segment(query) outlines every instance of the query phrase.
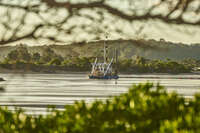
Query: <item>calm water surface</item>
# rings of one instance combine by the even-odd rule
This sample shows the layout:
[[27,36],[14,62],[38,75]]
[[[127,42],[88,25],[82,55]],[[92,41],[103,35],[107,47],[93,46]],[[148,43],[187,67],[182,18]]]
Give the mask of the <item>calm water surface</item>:
[[0,76],[8,81],[0,82],[0,86],[5,87],[6,91],[0,94],[0,105],[5,106],[10,106],[11,111],[14,106],[19,106],[25,109],[28,113],[39,114],[45,113],[47,105],[56,105],[57,108],[62,110],[63,106],[67,104],[73,104],[75,101],[84,100],[87,102],[91,102],[97,99],[103,100],[108,98],[114,96],[127,92],[129,87],[133,84],[144,83],[148,81],[155,83],[159,83],[167,88],[168,93],[174,91],[183,96],[188,98],[192,98],[195,93],[200,93],[200,75],[120,75],[121,78],[117,81],[117,85],[115,84],[115,80],[89,80],[86,74],[27,74],[23,75],[19,74],[0,74]]

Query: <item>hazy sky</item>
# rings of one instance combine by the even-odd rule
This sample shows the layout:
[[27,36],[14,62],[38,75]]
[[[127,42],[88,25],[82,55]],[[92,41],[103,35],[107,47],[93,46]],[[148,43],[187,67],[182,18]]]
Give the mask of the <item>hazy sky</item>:
[[[143,31],[140,35],[135,35],[134,33],[134,29],[129,29],[126,34],[121,36],[117,34],[110,34],[112,35],[108,36],[108,39],[116,39],[120,38],[127,39],[140,39],[144,37],[147,39],[152,39],[159,40],[162,38],[168,41],[179,43],[179,42],[189,44],[196,43],[200,43],[200,31],[199,27],[195,28],[196,27],[190,27],[182,28],[182,26],[179,27],[175,26],[169,26],[165,24],[160,23],[156,25],[156,24],[148,21]],[[37,45],[48,44],[48,41],[44,40],[37,41],[25,40],[27,41],[22,40],[21,41],[17,42],[17,44],[20,42],[22,43],[27,42],[30,44],[34,45],[39,44]],[[83,38],[87,37],[89,41],[90,40],[87,34],[85,33],[77,33],[76,36],[78,38]],[[73,42],[71,39],[71,37],[67,37],[70,38],[65,42],[68,43]],[[51,32],[52,31],[49,31],[49,35]],[[128,25],[127,28],[129,27]]]
[[181,42],[190,44],[193,43],[200,43],[200,27],[197,26],[197,27],[181,25],[180,26],[174,25],[169,25],[162,23],[154,24],[150,23],[145,29],[146,30],[142,31],[148,35],[148,38],[156,38],[154,39],[165,38],[163,39],[168,40],[174,42]]
[[[103,23],[94,25],[94,26],[97,30],[99,26],[108,25],[111,31],[113,27],[117,27],[122,30],[126,33],[121,35],[119,34],[114,33],[105,30],[105,33],[110,32],[111,34],[107,37],[110,39],[116,39],[120,38],[129,39],[136,39],[140,38],[145,37],[148,39],[154,39],[158,40],[162,38],[168,41],[176,42],[180,42],[189,44],[194,43],[200,43],[200,28],[199,26],[195,27],[182,25],[168,25],[164,23],[157,21],[153,20],[142,22],[137,22],[137,21],[130,23],[126,21],[120,20],[113,18],[114,20],[114,24],[113,21],[108,20]],[[74,36],[69,36],[63,35],[62,38],[65,38],[67,44],[68,43],[72,42],[73,40],[78,41],[79,39],[83,39],[87,38],[89,40],[92,35],[88,36],[88,34],[84,32],[78,30],[74,32]],[[140,3],[136,3],[136,6],[139,6],[138,10],[151,6],[152,3],[149,2],[153,0],[141,0]],[[121,10],[125,10],[127,6],[127,2],[120,1],[120,5],[119,7],[119,2],[116,1],[118,0],[109,0],[108,3],[112,3],[114,5],[118,6]],[[88,25],[93,24],[95,23],[91,21],[80,21],[82,20],[76,18],[71,21],[71,24],[74,24],[78,25],[78,23],[87,23]],[[39,21],[37,17],[33,15],[29,15],[27,23],[30,24],[38,23]],[[42,15],[45,17],[50,21],[56,19],[60,19],[65,12],[61,12],[59,16],[54,16]],[[49,43],[45,40],[40,40],[36,42],[34,41],[28,40],[29,44],[45,44]],[[51,29],[46,29],[44,30],[45,34],[55,36],[54,31]],[[134,33],[141,27],[139,26],[144,26],[144,28],[140,35]],[[15,12],[15,11],[11,14],[16,17],[20,16],[21,12]],[[23,32],[27,32],[30,27],[28,24],[27,27],[23,29]],[[13,0],[12,2],[14,3],[20,0]],[[27,42],[27,39],[26,41],[22,40],[21,43]],[[0,8],[0,10],[2,13],[4,9]],[[112,16],[107,15],[107,18],[110,18]],[[1,32],[3,32],[3,30],[0,25]],[[160,0],[154,0],[155,3]],[[86,1],[84,0],[78,0],[81,1]],[[103,36],[105,35],[100,35]]]

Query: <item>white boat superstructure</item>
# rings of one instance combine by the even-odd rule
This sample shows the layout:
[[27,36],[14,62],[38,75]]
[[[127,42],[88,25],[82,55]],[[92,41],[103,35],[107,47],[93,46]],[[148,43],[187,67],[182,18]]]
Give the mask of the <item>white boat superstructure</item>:
[[[98,63],[98,58],[96,58],[94,63],[92,63],[92,67],[91,74],[89,76],[90,79],[117,79],[119,78],[117,74],[117,67],[116,67],[115,68],[115,72],[113,72],[114,57],[113,59],[112,57],[110,61],[108,61],[107,53],[108,49],[108,48],[105,43],[104,41],[104,59],[103,63],[99,62]],[[115,67],[116,65],[117,63],[117,52],[115,49]]]

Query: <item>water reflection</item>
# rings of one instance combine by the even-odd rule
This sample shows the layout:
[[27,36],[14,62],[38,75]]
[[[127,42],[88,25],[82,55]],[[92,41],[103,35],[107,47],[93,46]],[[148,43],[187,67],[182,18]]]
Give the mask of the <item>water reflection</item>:
[[176,91],[178,93],[190,99],[195,93],[200,92],[200,85],[199,78],[200,80],[200,75],[120,75],[122,78],[119,79],[115,85],[115,80],[89,80],[86,74],[25,74],[23,77],[19,74],[0,74],[0,75],[7,80],[4,82],[0,82],[0,86],[3,86],[6,90],[6,92],[2,93],[0,100],[0,105],[12,106],[19,106],[23,107],[29,111],[29,113],[36,110],[36,113],[38,113],[38,108],[41,108],[42,113],[47,105],[56,105],[56,107],[61,108],[67,104],[72,104],[78,100],[84,100],[88,102],[94,101],[96,99],[104,100],[111,96],[115,96],[127,92],[128,88],[133,84],[136,84],[148,82],[158,83],[158,82],[162,85],[166,86],[168,92]]

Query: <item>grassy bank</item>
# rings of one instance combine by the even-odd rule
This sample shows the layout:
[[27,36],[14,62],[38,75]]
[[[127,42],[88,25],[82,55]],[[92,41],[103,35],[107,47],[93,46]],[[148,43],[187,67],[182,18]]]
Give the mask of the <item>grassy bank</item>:
[[84,101],[77,102],[73,105],[69,105],[65,107],[65,111],[59,111],[52,109],[51,113],[47,115],[43,116],[33,116],[24,114],[22,110],[17,110],[13,112],[8,111],[6,108],[0,108],[0,133],[11,133],[15,132],[26,133],[68,133],[66,132],[75,133],[86,133],[90,132],[101,133],[160,133],[196,133],[200,131],[200,95],[196,95],[195,98],[189,101],[181,97],[174,93],[168,94],[163,87],[157,85],[155,90],[152,92],[153,85],[148,83],[147,84],[135,86],[131,87],[128,93],[122,94],[120,95],[105,101],[96,101],[87,105]]

